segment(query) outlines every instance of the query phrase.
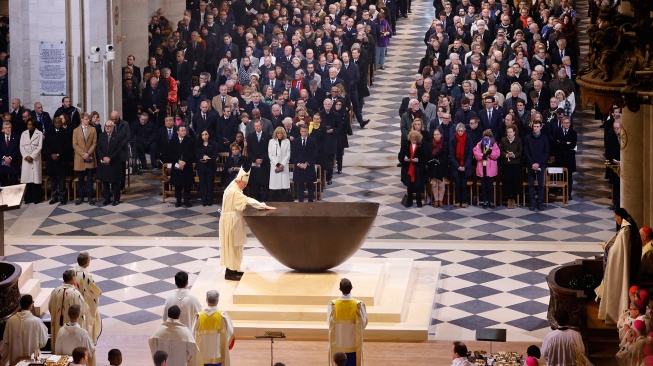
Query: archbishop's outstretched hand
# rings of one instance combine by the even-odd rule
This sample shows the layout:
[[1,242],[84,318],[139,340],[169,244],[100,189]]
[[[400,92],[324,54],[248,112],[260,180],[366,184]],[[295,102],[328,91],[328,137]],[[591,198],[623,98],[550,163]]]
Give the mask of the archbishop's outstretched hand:
[[265,209],[270,210],[275,210],[278,208],[271,206],[266,206]]

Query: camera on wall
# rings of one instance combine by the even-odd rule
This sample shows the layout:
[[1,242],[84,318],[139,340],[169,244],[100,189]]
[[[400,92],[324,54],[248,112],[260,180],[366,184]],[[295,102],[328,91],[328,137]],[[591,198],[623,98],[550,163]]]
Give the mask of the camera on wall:
[[115,52],[114,47],[112,44],[108,44],[107,46],[106,44],[106,59],[107,61],[111,61],[115,60]]
[[100,48],[97,46],[92,46],[90,50],[90,54],[89,58],[91,62],[95,63],[99,63],[100,61]]

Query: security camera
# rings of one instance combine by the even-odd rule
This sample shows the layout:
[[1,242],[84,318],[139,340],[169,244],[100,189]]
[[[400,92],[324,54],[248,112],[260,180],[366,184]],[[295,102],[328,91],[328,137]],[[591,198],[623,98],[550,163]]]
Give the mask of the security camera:
[[106,44],[106,59],[107,61],[111,61],[115,60],[115,52],[114,47],[112,44],[108,44],[107,46]]
[[100,62],[100,48],[97,46],[92,46],[90,50],[90,54],[89,58],[91,62],[96,63]]

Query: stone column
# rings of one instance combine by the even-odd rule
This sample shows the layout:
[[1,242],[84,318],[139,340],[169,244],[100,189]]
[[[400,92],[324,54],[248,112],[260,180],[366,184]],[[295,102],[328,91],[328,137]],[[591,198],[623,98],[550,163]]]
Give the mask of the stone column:
[[[644,130],[643,126],[644,114],[641,110],[635,114],[625,107],[621,118],[622,134],[621,167],[620,173],[621,179],[621,206],[627,209],[631,216],[635,219],[638,224],[643,222],[644,211],[643,156],[644,158],[643,140]],[[623,138],[627,139],[624,146]]]
[[638,222],[638,225],[643,226],[653,226],[653,148],[650,148],[650,143],[653,142],[653,105],[644,105],[642,109],[644,113],[643,123],[644,129],[643,137],[644,153],[642,157],[644,164],[643,180],[644,190],[643,204],[644,210],[643,222]]

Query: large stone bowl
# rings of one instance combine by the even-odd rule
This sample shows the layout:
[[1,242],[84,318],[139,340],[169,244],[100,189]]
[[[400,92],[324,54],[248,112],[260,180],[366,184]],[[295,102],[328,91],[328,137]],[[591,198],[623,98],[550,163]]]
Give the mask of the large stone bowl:
[[286,202],[282,203],[270,203],[278,210],[258,210],[248,207],[244,212],[244,217],[250,229],[263,246],[273,257],[286,266],[301,272],[322,272],[342,264],[359,250],[372,227],[379,208],[379,203],[320,202],[314,203]]
[[9,262],[0,261],[0,322],[9,318],[20,309],[20,292],[18,282],[22,272],[22,270],[19,265]]

